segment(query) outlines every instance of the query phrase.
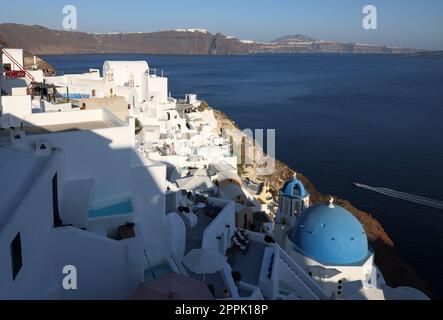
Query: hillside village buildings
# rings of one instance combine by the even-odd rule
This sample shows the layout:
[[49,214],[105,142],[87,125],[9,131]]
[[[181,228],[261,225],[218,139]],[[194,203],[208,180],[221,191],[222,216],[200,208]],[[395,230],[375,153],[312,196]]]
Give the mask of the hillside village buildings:
[[145,299],[166,298],[151,288],[163,281],[192,281],[201,283],[197,290],[181,298],[314,300],[325,299],[427,299],[425,295],[412,288],[392,288],[387,286],[380,271],[374,263],[374,255],[361,225],[349,212],[333,203],[312,206],[303,184],[295,178],[282,188],[278,211],[274,212],[258,198],[264,195],[246,184],[237,172],[237,155],[233,154],[229,138],[221,136],[213,111],[203,107],[194,93],[182,99],[173,98],[168,92],[168,80],[144,61],[105,61],[102,70],[92,69],[80,75],[46,76],[39,70],[24,70],[21,50],[7,49],[0,64],[6,71],[1,71],[0,170],[0,299]]

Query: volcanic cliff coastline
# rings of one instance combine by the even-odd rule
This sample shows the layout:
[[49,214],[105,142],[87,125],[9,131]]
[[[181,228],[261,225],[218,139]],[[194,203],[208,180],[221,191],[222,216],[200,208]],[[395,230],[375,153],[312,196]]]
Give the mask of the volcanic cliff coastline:
[[[313,183],[306,177],[297,171],[297,177],[304,185],[309,193],[312,204],[316,204],[327,203],[331,196],[335,198],[335,203],[343,207],[353,214],[362,224],[368,237],[369,243],[372,248],[375,252],[375,262],[380,269],[388,285],[394,287],[408,286],[413,287],[425,293],[432,299],[437,298],[431,290],[427,283],[417,276],[413,269],[407,264],[397,251],[394,243],[378,221],[370,214],[360,210],[354,206],[348,201],[335,196],[331,194],[323,194],[317,190]],[[254,163],[249,165],[239,165],[239,174],[244,178],[249,178],[254,181],[268,182],[275,200],[278,199],[279,191],[285,182],[289,180],[294,176],[295,170],[279,160],[275,159],[275,169],[272,174],[265,176],[256,176],[258,164]],[[249,139],[242,131],[234,121],[229,118],[226,114],[218,110],[211,108],[213,110],[218,123],[218,129],[232,129],[231,133],[244,138],[242,139],[234,139],[244,145],[245,141]],[[261,146],[255,146],[259,154],[263,153]]]
[[194,55],[234,55],[300,53],[381,54],[411,54],[420,52],[420,50],[388,46],[352,43],[343,43],[335,41],[320,40],[298,35],[281,37],[268,43],[240,40],[231,36],[226,36],[220,33],[212,34],[206,30],[196,29],[169,30],[154,32],[110,33],[90,33],[77,31],[55,30],[49,29],[42,26],[32,26],[10,23],[0,24],[0,37],[12,47],[21,48],[36,55],[63,54],[97,54],[101,53],[112,54],[171,54]]

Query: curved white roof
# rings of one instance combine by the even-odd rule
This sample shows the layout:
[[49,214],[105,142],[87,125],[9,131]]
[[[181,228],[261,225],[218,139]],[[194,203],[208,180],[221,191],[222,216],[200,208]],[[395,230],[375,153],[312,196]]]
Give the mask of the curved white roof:
[[138,85],[142,75],[146,73],[149,69],[149,64],[145,61],[105,61],[103,65],[103,76],[105,76],[108,71],[112,71],[115,83],[122,86],[127,85],[132,74],[134,80]]

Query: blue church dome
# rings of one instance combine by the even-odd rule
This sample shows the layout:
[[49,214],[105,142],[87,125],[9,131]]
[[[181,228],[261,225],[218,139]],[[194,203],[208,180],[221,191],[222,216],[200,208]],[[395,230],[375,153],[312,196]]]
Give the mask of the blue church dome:
[[281,191],[283,196],[292,197],[298,197],[303,198],[307,196],[308,196],[308,194],[302,182],[295,178],[294,178],[290,181],[285,183]]
[[296,246],[298,251],[304,255],[322,263],[326,265],[351,265],[364,261],[369,254],[367,237],[363,227],[357,219],[350,213],[342,207],[335,205],[315,205],[304,210],[300,218],[294,228],[288,232],[288,237]]

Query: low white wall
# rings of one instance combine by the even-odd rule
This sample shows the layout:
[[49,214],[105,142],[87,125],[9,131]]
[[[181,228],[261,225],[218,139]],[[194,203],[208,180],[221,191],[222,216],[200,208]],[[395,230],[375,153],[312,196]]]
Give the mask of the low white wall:
[[[19,127],[25,118],[29,116],[32,112],[31,96],[2,96],[1,103],[2,127],[7,127],[14,126]],[[5,116],[10,119],[9,120],[5,118],[2,117]]]
[[[65,158],[67,177],[68,180],[75,180],[95,178],[95,189],[92,198],[93,202],[103,201],[126,195],[130,193],[131,169],[130,165],[131,161],[131,156],[133,152],[133,141],[129,127],[119,127],[85,131],[60,132],[49,134],[28,135],[29,141],[34,141],[49,140],[53,146],[63,151]],[[52,123],[48,116],[62,114],[60,113],[50,113],[46,114],[35,114],[35,116],[45,115],[44,119],[40,122]],[[68,112],[75,119],[69,119],[74,122],[77,115],[84,112]],[[90,112],[96,112],[101,113],[101,110],[91,110]]]
[[44,100],[40,101],[41,107],[41,109],[45,112],[52,112],[67,111],[71,111],[72,109],[72,105],[71,103],[53,104],[47,101]]
[[36,126],[42,126],[64,124],[83,122],[100,121],[104,120],[104,115],[103,110],[75,110],[71,111],[67,111],[62,113],[53,112],[47,113],[36,113],[28,116],[24,119],[30,124]]
[[130,174],[131,180],[131,193],[137,200],[141,212],[135,217],[135,221],[140,221],[144,237],[144,247],[150,263],[153,266],[162,263],[166,257],[170,256],[171,246],[171,242],[170,227],[165,218],[166,199],[165,195],[166,189],[166,165],[154,162],[143,158],[137,153],[133,153],[133,167]]
[[27,87],[15,87],[17,88],[12,88],[11,92],[12,94],[12,96],[26,96],[27,94]]
[[232,276],[232,269],[228,263],[225,263],[223,268],[221,271],[221,275],[225,285],[228,289],[231,295],[231,299],[237,300],[240,298],[237,287]]
[[37,70],[27,70],[28,73],[33,77],[35,82],[43,82],[44,77],[43,70],[39,69]]
[[12,88],[17,88],[26,87],[29,85],[30,81],[30,79],[26,78],[18,78],[14,79],[3,79],[2,86],[3,90],[5,90],[8,94],[12,94]]
[[89,218],[87,222],[87,229],[92,232],[105,236],[109,237],[116,238],[118,234],[118,227],[127,223],[131,223],[134,219],[137,205],[132,200],[132,204],[134,208],[133,212],[119,215],[93,218]]
[[[49,240],[49,254],[50,258],[48,272],[52,280],[49,298],[62,299],[128,299],[134,294],[137,287],[143,280],[143,253],[141,241],[136,238],[121,241],[117,241],[103,237],[78,229],[67,227],[52,230]],[[61,284],[65,276],[62,272],[65,265],[74,265],[77,270],[77,290],[65,290]]]
[[[278,293],[279,285],[279,267],[278,269],[279,259],[278,250],[276,250],[276,246],[270,246],[265,249],[260,272],[259,281],[259,285],[262,292],[264,296],[268,299],[274,299]],[[274,255],[273,261],[273,265],[270,278],[268,278],[269,269],[272,258],[272,255]]]
[[147,100],[150,100],[153,95],[155,101],[164,102],[166,102],[168,98],[168,78],[164,77],[160,77],[146,76],[146,85],[148,87],[144,89],[146,90],[147,88],[147,97],[143,97]]
[[186,228],[182,218],[176,213],[172,212],[166,216],[166,222],[168,223],[169,227],[171,249],[171,253],[181,260],[184,256],[186,248]]
[[[227,249],[230,247],[232,237],[235,233],[235,206],[234,202],[228,201],[224,201],[219,199],[213,198],[208,199],[209,202],[219,206],[224,206],[222,210],[206,229],[203,233],[202,242],[202,249],[214,249],[219,251],[219,246],[220,240],[216,237],[221,235],[224,240],[223,249],[224,252],[219,253],[225,254]],[[229,225],[231,227],[226,227]]]
[[290,255],[287,253],[276,244],[277,251],[276,254],[279,258],[278,262],[278,277],[280,281],[285,283],[296,292],[298,296],[305,300],[309,300],[328,299],[329,297],[316,281],[307,274],[305,270],[301,266],[304,264],[300,264],[293,260]]
[[[54,153],[48,161],[35,175],[35,181],[27,185],[28,189],[22,190],[23,195],[16,209],[12,208],[8,216],[0,222],[0,299],[43,299],[48,286],[48,279],[52,276],[46,270],[45,265],[47,257],[44,253],[47,249],[49,233],[53,225],[52,192],[52,178],[57,171],[59,187],[64,179],[61,170],[62,161],[60,153]],[[11,242],[20,231],[23,265],[14,281],[12,276]]]

